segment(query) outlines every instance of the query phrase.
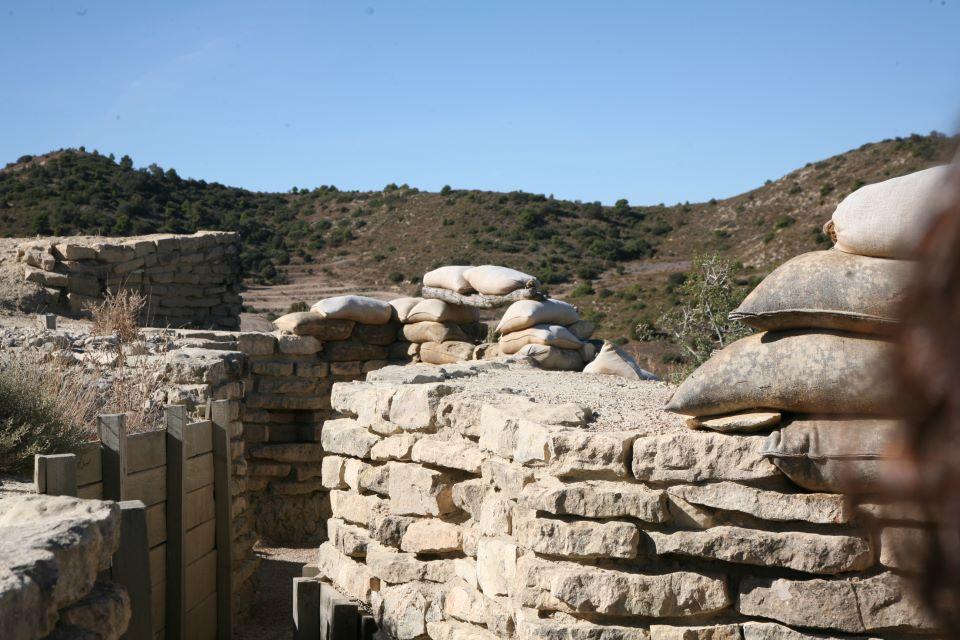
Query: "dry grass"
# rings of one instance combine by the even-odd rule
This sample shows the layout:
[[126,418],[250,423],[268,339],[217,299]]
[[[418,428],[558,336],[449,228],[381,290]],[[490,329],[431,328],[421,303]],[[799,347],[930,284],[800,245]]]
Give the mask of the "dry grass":
[[116,335],[121,344],[126,344],[135,341],[139,334],[139,315],[146,303],[146,297],[140,292],[124,289],[117,292],[108,292],[101,303],[90,305],[89,310],[92,315],[92,332],[96,335]]

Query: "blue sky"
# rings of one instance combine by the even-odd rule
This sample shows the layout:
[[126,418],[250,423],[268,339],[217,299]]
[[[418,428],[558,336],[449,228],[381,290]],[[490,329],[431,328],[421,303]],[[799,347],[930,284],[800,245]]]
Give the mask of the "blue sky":
[[155,162],[182,175],[265,191],[333,184],[343,189],[374,189],[393,181],[435,191],[442,186],[551,193],[558,197],[610,203],[624,196],[637,205],[731,196],[805,164],[868,142],[915,132],[956,131],[960,109],[960,0],[648,1],[409,0],[346,2],[159,2],[0,0],[0,164],[55,148],[80,146],[132,157],[137,167]]

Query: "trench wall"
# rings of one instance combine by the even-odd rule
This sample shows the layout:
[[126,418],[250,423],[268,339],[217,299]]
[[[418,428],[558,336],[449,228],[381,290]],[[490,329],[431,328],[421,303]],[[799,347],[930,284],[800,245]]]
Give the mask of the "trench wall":
[[46,238],[24,242],[18,249],[18,258],[24,265],[24,279],[45,288],[46,308],[82,316],[90,306],[102,301],[106,293],[126,289],[140,291],[148,299],[140,318],[144,326],[238,329],[241,306],[239,291],[241,272],[239,261],[239,237],[233,232],[201,231],[191,235],[160,234],[126,238],[78,237],[64,238]]
[[[319,439],[323,454],[318,485],[329,491],[332,515],[317,560],[318,577],[370,609],[388,638],[489,639],[493,638],[642,640],[717,639],[759,640],[813,637],[901,637],[931,632],[933,623],[913,597],[905,577],[918,568],[894,552],[891,541],[921,534],[923,523],[917,516],[880,505],[851,506],[842,495],[809,492],[792,484],[761,452],[762,435],[731,435],[678,428],[655,433],[589,431],[570,407],[525,402],[522,391],[487,398],[470,394],[469,368],[498,366],[491,362],[450,369],[420,365],[379,370],[362,382],[333,384],[332,405],[342,418],[324,422]],[[591,410],[602,411],[608,399],[598,398]]]

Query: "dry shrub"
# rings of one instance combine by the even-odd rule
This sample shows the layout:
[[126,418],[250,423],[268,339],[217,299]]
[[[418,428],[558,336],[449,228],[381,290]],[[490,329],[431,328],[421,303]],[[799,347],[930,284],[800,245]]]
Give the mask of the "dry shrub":
[[71,364],[69,358],[60,358],[36,349],[19,349],[5,352],[0,360],[0,473],[17,473],[29,470],[35,454],[66,453],[74,451],[80,443],[96,439],[98,417],[103,414],[122,413],[127,415],[127,431],[134,432],[153,430],[159,425],[164,398],[163,383],[164,362],[155,358],[134,357],[127,360],[113,352],[98,352],[103,360],[87,360],[85,364]]
[[115,334],[121,344],[133,342],[139,335],[139,315],[146,303],[146,297],[138,291],[124,289],[116,292],[108,292],[101,303],[90,305],[89,310],[92,315],[92,332],[96,335],[106,335]]

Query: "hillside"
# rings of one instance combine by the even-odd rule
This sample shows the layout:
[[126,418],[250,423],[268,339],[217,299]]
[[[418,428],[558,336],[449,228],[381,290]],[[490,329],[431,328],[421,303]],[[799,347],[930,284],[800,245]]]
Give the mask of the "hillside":
[[[103,233],[117,235],[162,231],[189,232],[202,228],[237,230],[245,240],[244,266],[251,278],[247,306],[279,313],[291,303],[350,288],[385,294],[415,291],[420,274],[445,263],[501,263],[538,275],[554,294],[572,300],[601,325],[603,336],[629,338],[638,320],[654,322],[674,300],[672,288],[695,252],[718,252],[744,264],[744,287],[790,256],[830,245],[819,230],[839,200],[861,185],[912,172],[946,160],[958,141],[935,133],[874,143],[804,167],[737,197],[704,203],[644,206],[620,201],[614,206],[558,200],[545,195],[448,189],[433,194],[394,184],[375,192],[343,192],[330,185],[282,193],[261,193],[183,177],[154,165],[136,170],[128,157],[120,159],[73,149],[22,158],[0,170],[0,235]],[[659,359],[665,352],[658,346],[652,350]]]

